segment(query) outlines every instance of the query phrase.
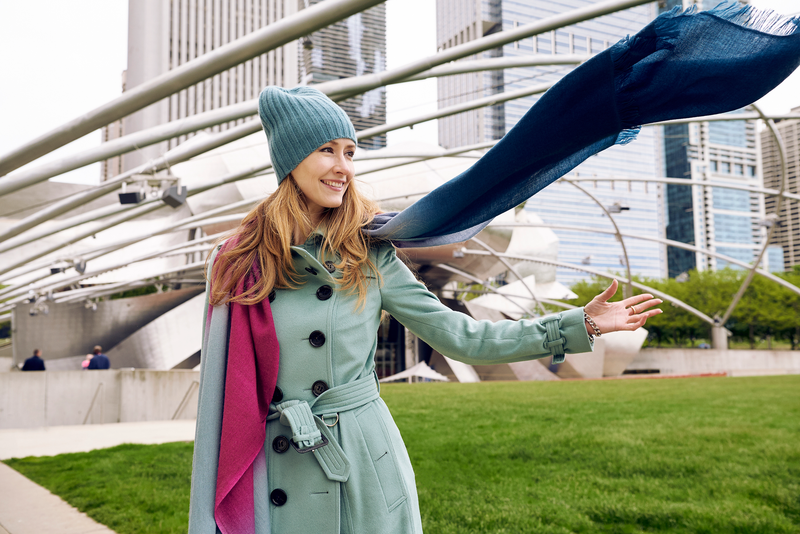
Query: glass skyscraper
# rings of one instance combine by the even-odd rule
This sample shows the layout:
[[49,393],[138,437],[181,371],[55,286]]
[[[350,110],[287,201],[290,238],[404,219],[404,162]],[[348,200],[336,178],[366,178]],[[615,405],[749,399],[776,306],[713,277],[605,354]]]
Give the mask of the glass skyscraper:
[[[293,87],[301,83],[310,85],[329,80],[385,71],[386,39],[385,5],[381,4],[254,58],[185,89],[103,128],[103,140],[107,141],[148,128],[255,98],[266,85]],[[213,50],[320,2],[321,0],[262,0],[258,2],[235,0],[149,0],[129,2],[128,67],[123,74],[123,90],[130,89]],[[381,87],[340,103],[358,130],[384,124],[386,117],[385,89]],[[103,162],[101,179],[105,180],[155,158],[193,137],[193,132]],[[385,147],[385,134],[359,143],[364,148]],[[218,132],[258,117],[253,116],[208,128],[212,132]]]
[[[502,2],[498,0],[437,0],[437,49],[442,50],[503,30],[502,13]],[[504,103],[447,117],[438,120],[439,144],[446,148],[465,146],[501,138],[505,132]],[[503,92],[503,71],[486,71],[438,78],[438,108],[450,106]],[[503,49],[495,49],[481,53],[480,57],[470,56],[466,60],[485,59],[502,56]]]
[[[766,199],[766,212],[774,218],[774,223],[778,225],[773,234],[770,249],[775,258],[770,257],[770,270],[789,270],[800,264],[800,200],[784,198],[780,212],[777,212],[777,197],[771,196]],[[800,194],[800,120],[786,120],[776,122],[776,127],[783,140],[787,165],[786,192]],[[776,144],[770,131],[765,129],[761,134],[763,171],[765,187],[778,190],[780,186],[780,163]],[[792,112],[800,112],[800,107],[795,107]],[[777,269],[780,261],[781,269]]]
[[[765,211],[764,199],[761,195],[740,190],[716,187],[685,186],[671,184],[666,186],[667,219],[666,238],[696,246],[703,251],[716,252],[747,263],[752,263],[763,243]],[[668,177],[755,187],[761,187],[763,182],[759,160],[760,144],[755,121],[726,121],[722,122],[706,122],[664,126],[664,171]],[[692,269],[703,270],[738,266],[702,253],[667,247],[669,277],[674,277]],[[663,11],[683,4],[680,0],[666,0],[662,5]],[[713,8],[716,2],[698,2],[698,7],[704,9]],[[774,250],[766,255],[767,262],[778,263]]]
[[[763,241],[764,200],[760,195],[740,190],[715,187],[686,186],[669,184],[666,195],[668,220],[667,238],[694,245],[703,250],[720,253],[748,263],[752,262]],[[758,159],[759,145],[755,121],[728,121],[664,126],[665,148],[665,170],[668,177],[760,187],[762,182]],[[692,269],[717,269],[729,266],[728,262],[704,254],[668,247],[669,274],[673,277]]]
[[[315,32],[301,40],[300,82],[308,85],[384,71],[386,54],[386,8],[384,3],[337,22]],[[385,124],[386,120],[386,96],[385,87],[380,87],[338,103],[347,113],[357,131]],[[359,141],[359,147],[369,149],[386,147],[386,134]],[[300,6],[309,7],[323,0],[301,0]]]
[[[614,147],[586,161],[574,171],[580,177],[590,177],[598,180],[579,183],[611,211],[621,231],[652,238],[662,237],[664,221],[660,186],[641,182],[609,182],[607,178],[651,178],[657,176],[657,160],[661,157],[660,134],[655,128],[644,128],[636,141],[624,147]],[[582,230],[554,229],[560,240],[558,260],[595,270],[624,273],[623,248],[613,235],[590,230],[613,231],[613,224],[591,198],[568,183],[559,182],[550,186],[529,200],[525,206],[540,216],[546,224],[577,226]],[[595,3],[591,0],[495,0],[438,0],[437,45],[444,48],[500,30],[507,30],[558,14]],[[653,19],[656,9],[652,4],[612,14],[506,45],[502,49],[493,51],[493,56],[514,57],[534,55],[595,54],[626,36],[635,33]],[[493,94],[557,81],[572,68],[567,65],[508,69],[489,73],[468,74],[439,79],[439,103],[440,107]],[[533,96],[439,120],[439,134],[441,146],[452,147],[499,138],[512,127],[539,97]],[[664,246],[654,241],[626,238],[625,244],[633,273],[649,277],[666,276],[666,254]],[[574,269],[559,269],[558,280],[568,284],[591,275]]]

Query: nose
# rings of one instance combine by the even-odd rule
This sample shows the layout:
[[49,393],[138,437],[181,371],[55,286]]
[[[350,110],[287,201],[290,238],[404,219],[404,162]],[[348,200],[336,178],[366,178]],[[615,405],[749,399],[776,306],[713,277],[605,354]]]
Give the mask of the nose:
[[336,155],[334,166],[334,172],[339,175],[349,176],[353,175],[354,169],[352,161],[348,158],[342,152]]

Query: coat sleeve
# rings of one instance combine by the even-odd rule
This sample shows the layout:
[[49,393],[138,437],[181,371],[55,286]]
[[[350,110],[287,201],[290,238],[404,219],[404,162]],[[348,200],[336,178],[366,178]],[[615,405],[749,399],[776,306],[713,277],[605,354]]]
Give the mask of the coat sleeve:
[[[214,503],[224,398],[225,376],[227,361],[228,331],[228,305],[209,307],[209,289],[207,284],[201,354],[200,385],[198,396],[198,410],[193,457],[193,466],[191,484],[189,534],[215,534],[219,532],[214,517]],[[217,250],[215,248],[209,263],[209,275]]]
[[567,353],[592,352],[593,346],[584,327],[583,308],[574,309],[541,319],[512,321],[477,321],[465,314],[452,310],[444,305],[418,281],[402,261],[396,256],[394,247],[386,244],[377,250],[377,267],[382,278],[381,293],[382,307],[402,324],[440,353],[458,361],[470,364],[485,364],[508,363],[539,358],[555,354],[559,345]]

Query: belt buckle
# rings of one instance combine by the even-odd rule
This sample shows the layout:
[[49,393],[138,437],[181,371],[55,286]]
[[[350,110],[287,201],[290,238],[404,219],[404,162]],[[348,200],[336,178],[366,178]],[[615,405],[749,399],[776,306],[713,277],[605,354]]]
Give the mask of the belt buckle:
[[304,448],[299,448],[297,444],[293,440],[289,440],[294,449],[299,453],[304,454],[313,451],[322,447],[328,444],[328,440],[323,433],[321,434],[322,442],[316,445],[314,445]]

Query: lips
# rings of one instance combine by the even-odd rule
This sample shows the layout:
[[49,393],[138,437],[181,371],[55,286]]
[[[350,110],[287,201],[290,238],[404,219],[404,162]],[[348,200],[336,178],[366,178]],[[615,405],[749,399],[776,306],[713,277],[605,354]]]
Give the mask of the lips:
[[344,182],[330,181],[326,180],[322,180],[322,183],[332,188],[337,190],[337,191],[342,189],[344,185]]

